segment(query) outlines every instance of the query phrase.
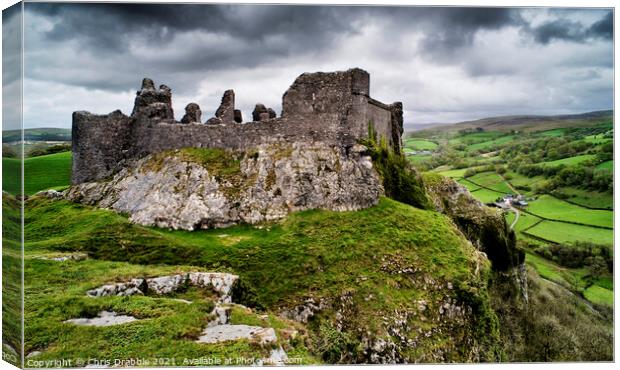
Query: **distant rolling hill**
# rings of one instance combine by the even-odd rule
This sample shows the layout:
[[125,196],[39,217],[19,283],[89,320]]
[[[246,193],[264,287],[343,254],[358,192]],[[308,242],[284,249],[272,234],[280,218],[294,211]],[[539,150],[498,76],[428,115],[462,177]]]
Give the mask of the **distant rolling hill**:
[[[71,141],[71,129],[59,128],[33,128],[24,130],[24,140],[29,141]],[[21,140],[21,130],[2,130],[2,139],[3,143],[15,142]]]
[[449,131],[474,128],[482,128],[486,130],[496,130],[503,131],[516,130],[531,131],[546,130],[555,128],[596,125],[606,120],[613,121],[613,110],[604,110],[578,114],[558,115],[552,115],[548,116],[540,115],[523,115],[505,116],[485,118],[477,120],[467,121],[451,124],[435,124],[431,127],[425,127],[423,131]]

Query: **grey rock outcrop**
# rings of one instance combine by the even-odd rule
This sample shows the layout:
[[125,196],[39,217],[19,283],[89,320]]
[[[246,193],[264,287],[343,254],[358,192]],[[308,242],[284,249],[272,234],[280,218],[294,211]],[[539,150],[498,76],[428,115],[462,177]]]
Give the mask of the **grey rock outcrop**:
[[127,315],[119,315],[115,312],[111,311],[100,311],[97,317],[91,318],[82,318],[70,319],[63,322],[81,326],[95,326],[99,327],[106,326],[118,325],[133,322],[137,320],[135,317]]
[[234,122],[235,100],[235,95],[233,90],[226,90],[222,98],[221,103],[215,114],[216,117],[221,119],[223,123],[230,123]]
[[191,272],[187,274],[179,274],[145,279],[135,278],[129,281],[120,283],[109,284],[87,291],[87,295],[91,297],[120,296],[127,296],[143,294],[149,292],[160,295],[172,293],[187,285],[210,289],[217,293],[220,297],[219,301],[225,303],[230,303],[232,299],[231,294],[234,286],[240,277],[236,275],[226,273],[208,272]]
[[363,209],[376,204],[383,191],[380,179],[362,145],[356,145],[346,153],[338,148],[324,143],[315,143],[311,146],[301,143],[288,144],[277,143],[260,145],[254,152],[222,152],[220,156],[231,156],[230,163],[238,163],[238,168],[228,169],[228,176],[220,176],[216,169],[185,158],[181,152],[164,153],[160,156],[149,156],[124,169],[107,182],[84,183],[71,188],[65,193],[66,199],[110,209],[128,214],[132,222],[145,225],[187,230],[224,227],[240,223],[256,224],[260,222],[284,218],[289,212],[310,209],[324,209],[342,211]]
[[206,327],[197,341],[199,343],[217,343],[242,339],[246,339],[259,344],[267,344],[277,342],[277,337],[274,328],[264,328],[255,326],[243,325],[236,325],[225,324],[221,325]]
[[189,103],[185,108],[185,115],[181,118],[181,123],[201,123],[201,117],[202,113],[200,108],[198,104],[194,103]]

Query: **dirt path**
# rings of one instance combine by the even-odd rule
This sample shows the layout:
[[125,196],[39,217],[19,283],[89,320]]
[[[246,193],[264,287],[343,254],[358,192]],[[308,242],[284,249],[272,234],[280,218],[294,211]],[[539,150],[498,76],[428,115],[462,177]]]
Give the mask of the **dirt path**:
[[520,214],[519,210],[511,206],[510,208],[515,214],[515,218],[510,226],[511,229],[514,229],[514,227],[518,221]]

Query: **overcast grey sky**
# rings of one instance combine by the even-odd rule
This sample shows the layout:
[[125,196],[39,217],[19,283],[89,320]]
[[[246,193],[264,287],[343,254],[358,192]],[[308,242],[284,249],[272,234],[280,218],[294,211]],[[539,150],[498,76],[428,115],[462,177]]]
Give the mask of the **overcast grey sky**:
[[26,3],[25,40],[24,127],[51,126],[70,127],[72,112],[79,109],[104,114],[119,108],[128,115],[142,77],[148,76],[171,87],[176,118],[180,120],[185,104],[194,101],[201,106],[205,119],[213,115],[224,90],[235,89],[237,104],[247,120],[255,103],[260,102],[280,111],[281,97],[296,76],[304,72],[344,70],[353,67],[363,68],[371,74],[371,96],[384,102],[403,101],[406,123],[449,122],[508,114],[560,114],[613,108],[613,13],[604,9],[491,8],[355,7],[240,5],[56,4]]

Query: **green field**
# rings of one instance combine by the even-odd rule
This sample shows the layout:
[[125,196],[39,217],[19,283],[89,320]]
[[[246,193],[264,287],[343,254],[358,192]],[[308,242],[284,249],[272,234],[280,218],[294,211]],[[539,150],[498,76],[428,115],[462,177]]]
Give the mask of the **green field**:
[[456,137],[451,138],[448,142],[450,144],[461,144],[470,145],[487,142],[491,141],[501,136],[506,135],[496,131],[483,131],[479,132],[470,133]]
[[583,294],[586,299],[591,302],[597,304],[602,305],[613,306],[614,299],[614,295],[613,290],[606,289],[600,286],[596,285],[592,285],[585,290]]
[[597,165],[596,168],[598,169],[613,170],[613,160],[609,160],[611,161],[606,161]]
[[[63,152],[61,153],[29,158],[24,159],[24,189],[26,195],[31,195],[39,191],[46,189],[70,185],[71,169],[71,152]],[[11,158],[3,158],[3,186],[4,190],[12,194],[18,193],[20,188],[20,179],[14,175],[20,173],[20,160]]]
[[526,253],[526,262],[533,266],[542,277],[546,279],[554,282],[568,288],[572,285],[568,283],[565,278],[568,269],[560,266],[550,261],[535,254],[531,253]]
[[594,210],[588,209],[569,203],[548,195],[543,195],[529,204],[527,211],[540,217],[556,220],[565,221],[597,226],[613,228],[613,212],[602,210]]
[[595,144],[601,144],[614,141],[613,140],[613,139],[605,137],[605,134],[599,134],[595,135],[590,135],[583,138],[584,141]]
[[550,130],[536,132],[534,133],[536,136],[549,137],[558,137],[563,136],[566,130],[567,129],[559,128],[558,129],[554,129]]
[[422,139],[410,138],[404,140],[403,145],[405,149],[416,150],[416,151],[421,150],[433,150],[437,148],[438,144],[434,142],[428,140]]
[[423,162],[432,158],[432,155],[411,155],[407,156],[407,159],[414,164],[418,164]]
[[466,179],[459,179],[457,182],[464,186],[471,192],[472,192],[482,188],[481,187],[477,185],[472,183]]
[[449,170],[438,172],[443,176],[453,178],[463,178],[465,173],[467,170],[467,168],[462,168],[464,169],[459,169]]
[[519,232],[527,229],[535,224],[541,220],[537,217],[523,212],[520,212],[519,220],[515,226],[515,231]]
[[583,293],[584,298],[592,303],[612,307],[614,299],[613,294],[613,285],[606,284],[609,278],[601,278],[592,285],[587,277],[587,272],[583,269],[573,269],[560,266],[552,262],[533,253],[526,253],[526,262],[534,267],[541,276],[546,279],[554,282],[571,290],[576,290]]
[[539,163],[545,166],[560,166],[558,165],[571,166],[576,165],[586,161],[591,160],[596,158],[596,155],[586,154],[587,155],[582,155],[551,161]]
[[557,243],[589,242],[597,244],[602,244],[609,245],[613,244],[613,230],[590,227],[553,221],[544,221],[524,232],[528,234]]
[[498,145],[501,145],[509,142],[513,140],[514,136],[512,135],[507,135],[509,136],[504,136],[491,140],[473,144],[467,146],[466,150],[471,151],[490,149]]
[[[546,181],[543,176],[528,177],[512,171],[507,171],[504,175],[508,182],[520,192],[520,193],[529,194],[533,193],[534,189],[542,184]],[[524,190],[524,186],[530,189],[531,190]]]
[[514,193],[506,183],[501,176],[494,172],[483,172],[467,178],[470,181],[474,183],[490,189],[503,194],[507,194]]
[[505,194],[498,192],[482,188],[478,190],[474,191],[471,193],[475,198],[484,203],[490,203],[495,202],[497,198],[500,198]]
[[565,187],[555,190],[565,196],[560,198],[586,207],[597,208],[602,208],[612,210],[613,208],[613,194],[574,188]]

